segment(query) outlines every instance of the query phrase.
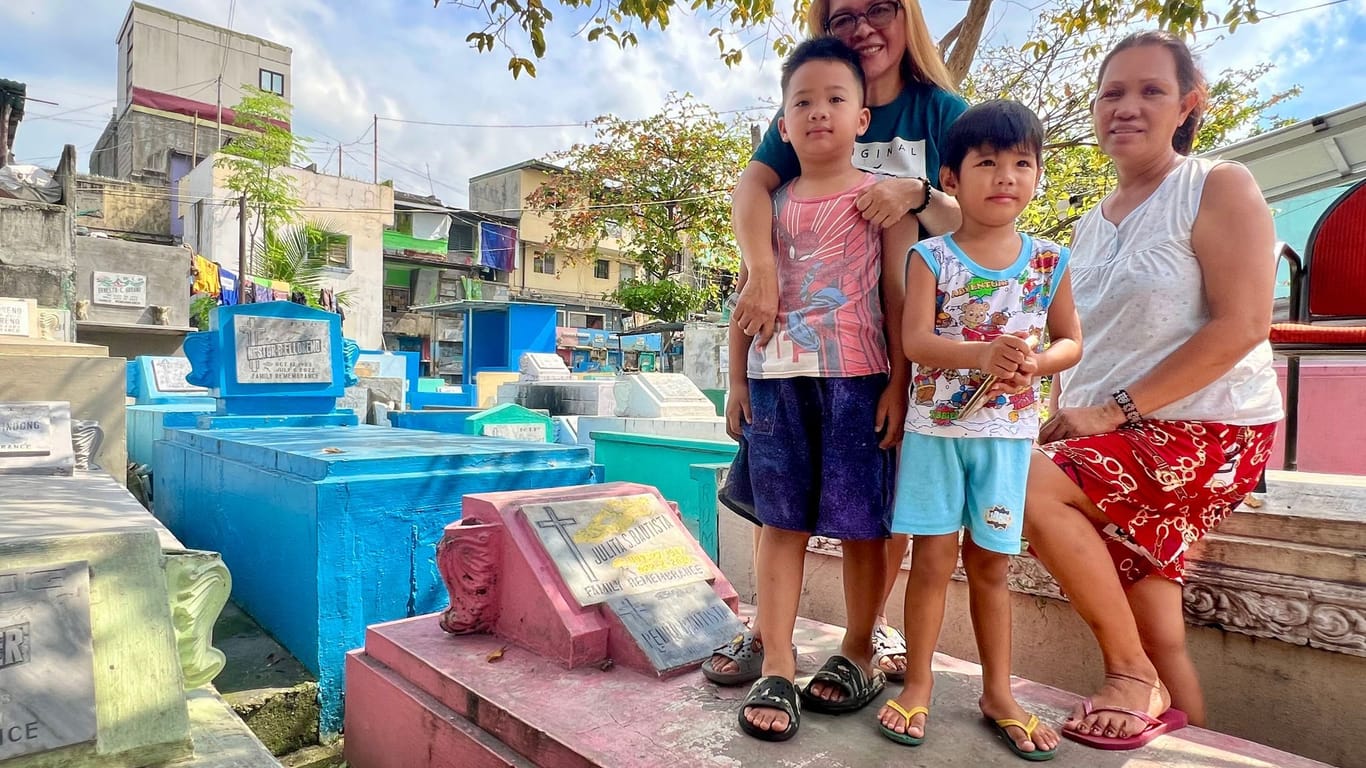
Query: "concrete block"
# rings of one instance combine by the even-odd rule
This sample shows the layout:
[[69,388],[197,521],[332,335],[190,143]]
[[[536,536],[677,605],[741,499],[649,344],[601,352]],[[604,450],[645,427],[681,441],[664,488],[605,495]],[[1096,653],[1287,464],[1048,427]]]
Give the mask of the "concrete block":
[[519,382],[570,380],[572,375],[568,367],[557,354],[549,353],[524,353],[519,363]]
[[33,535],[43,527],[34,525],[32,518],[0,514],[0,560],[9,569],[82,561],[89,563],[90,625],[93,641],[97,735],[96,741],[18,757],[6,762],[6,768],[79,768],[111,765],[149,766],[191,754],[190,728],[157,533],[150,527],[60,535]]
[[[126,366],[123,358],[18,354],[10,355],[11,351],[26,347],[0,344],[0,401],[57,400],[71,402],[71,419],[99,422],[104,438],[94,459],[102,469],[121,482],[126,478],[126,418],[125,411],[126,389]],[[81,345],[58,345],[62,347],[81,349]],[[40,342],[40,346],[54,343]]]
[[656,418],[715,417],[715,407],[694,383],[682,374],[658,373],[641,373],[619,377],[615,384],[615,405],[614,414],[618,416]]

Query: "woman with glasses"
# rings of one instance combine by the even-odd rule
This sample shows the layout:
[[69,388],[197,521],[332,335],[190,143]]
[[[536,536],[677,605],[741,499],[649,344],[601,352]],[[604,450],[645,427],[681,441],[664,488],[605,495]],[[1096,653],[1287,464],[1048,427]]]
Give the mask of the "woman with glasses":
[[[931,186],[938,183],[939,151],[948,128],[966,108],[932,38],[916,0],[812,0],[807,17],[810,36],[833,35],[858,52],[865,80],[865,97],[871,116],[868,128],[857,140],[852,164],[863,170],[892,177],[879,182],[861,194],[856,202],[864,218],[886,229],[908,214],[918,217],[922,237],[952,231],[961,221],[955,200]],[[730,322],[766,343],[773,330],[779,302],[776,259],[772,242],[772,192],[800,173],[796,153],[780,136],[775,117],[734,191],[733,224],[743,260],[744,284]],[[763,654],[761,638],[746,632],[703,664],[707,677],[720,684],[743,684],[758,678]],[[883,615],[870,641],[877,664],[893,682],[904,678],[905,648],[901,634],[887,624]],[[882,599],[890,594],[907,548],[906,536],[892,536],[886,550],[888,565]],[[743,442],[727,490],[735,498],[750,498],[741,469],[747,466]],[[827,695],[837,700],[843,693],[832,688]]]

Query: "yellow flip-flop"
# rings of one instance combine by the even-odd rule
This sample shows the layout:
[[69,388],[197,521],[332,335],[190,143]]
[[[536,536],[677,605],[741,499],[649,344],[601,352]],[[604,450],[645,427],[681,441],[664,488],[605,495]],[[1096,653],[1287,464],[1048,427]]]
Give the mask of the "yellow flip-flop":
[[[913,736],[908,733],[900,733],[879,722],[879,730],[882,735],[895,742],[909,746],[920,746],[926,738]],[[923,706],[916,706],[908,711],[899,704],[895,699],[886,701],[886,706],[891,708],[905,719],[907,729],[911,726],[911,719],[918,714],[924,714],[928,721],[929,709]]]
[[1056,747],[1051,750],[1042,750],[1037,748],[1031,752],[1027,752],[1020,748],[1007,730],[1008,727],[1016,727],[1024,731],[1028,740],[1033,741],[1033,733],[1041,723],[1036,715],[1030,715],[1028,723],[1023,723],[1014,719],[1004,719],[994,720],[986,718],[996,729],[998,734],[1015,755],[1029,761],[1047,761],[1053,759],[1056,754]]

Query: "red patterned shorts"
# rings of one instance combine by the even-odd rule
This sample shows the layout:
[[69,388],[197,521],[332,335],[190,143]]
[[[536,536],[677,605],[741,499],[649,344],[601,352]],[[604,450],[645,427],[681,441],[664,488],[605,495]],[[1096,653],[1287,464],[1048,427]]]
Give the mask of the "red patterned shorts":
[[1276,425],[1240,426],[1208,422],[1149,420],[1108,433],[1075,438],[1046,444],[1040,447],[1111,521],[1101,531],[1122,581],[1128,585],[1154,573],[1182,584],[1186,550],[1229,515],[1240,501],[1255,487],[1270,457]]

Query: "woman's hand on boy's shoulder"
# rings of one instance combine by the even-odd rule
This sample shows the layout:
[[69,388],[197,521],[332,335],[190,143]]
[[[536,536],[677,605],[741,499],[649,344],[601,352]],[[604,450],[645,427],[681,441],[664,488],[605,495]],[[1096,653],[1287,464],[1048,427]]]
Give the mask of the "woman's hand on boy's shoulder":
[[886,387],[880,397],[876,413],[875,431],[883,436],[879,444],[880,448],[887,449],[900,444],[904,435],[905,422],[908,409],[908,390],[904,383],[893,382]]
[[855,202],[864,219],[885,229],[897,223],[910,209],[919,205],[925,193],[924,186],[918,179],[898,178],[886,178],[872,185],[859,194]]

